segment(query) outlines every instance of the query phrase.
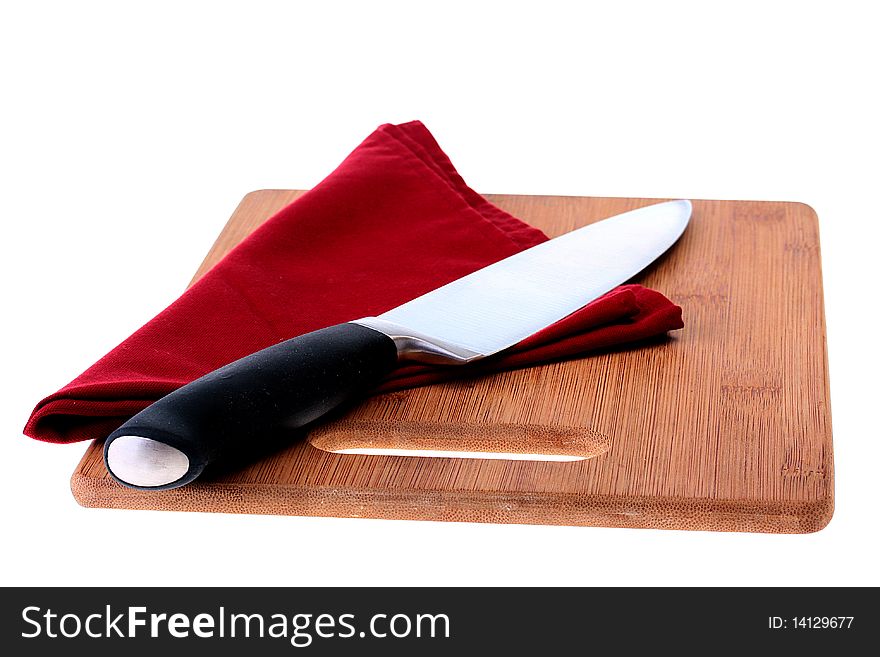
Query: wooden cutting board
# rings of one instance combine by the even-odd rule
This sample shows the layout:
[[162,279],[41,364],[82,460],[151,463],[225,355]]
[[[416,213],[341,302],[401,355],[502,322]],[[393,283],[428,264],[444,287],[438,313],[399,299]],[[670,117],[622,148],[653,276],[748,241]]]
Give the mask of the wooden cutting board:
[[[463,450],[494,441],[528,452],[531,440],[560,445],[582,440],[578,449],[598,455],[574,462],[335,454],[302,440],[245,467],[171,491],[147,492],[127,489],[110,480],[102,461],[100,440],[91,445],[72,477],[73,494],[82,506],[193,511],[791,533],[813,532],[827,525],[833,512],[833,467],[828,378],[817,219],[811,208],[795,202],[695,201],[692,222],[677,247],[636,281],[661,291],[683,308],[686,328],[665,341],[569,361],[377,396],[313,432],[312,440],[326,449],[362,445],[386,436],[422,448],[437,440],[459,442]],[[552,236],[656,200],[640,199],[495,195],[490,200]],[[202,274],[255,227],[303,192],[265,189],[246,195],[195,276]]]

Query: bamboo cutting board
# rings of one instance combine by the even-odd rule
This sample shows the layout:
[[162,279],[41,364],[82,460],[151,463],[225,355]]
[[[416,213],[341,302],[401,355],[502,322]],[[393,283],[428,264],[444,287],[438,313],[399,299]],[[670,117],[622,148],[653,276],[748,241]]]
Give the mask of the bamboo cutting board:
[[[668,340],[569,361],[376,396],[314,431],[309,441],[292,435],[288,446],[250,465],[169,492],[132,491],[111,481],[102,462],[100,440],[91,445],[72,477],[72,491],[81,505],[95,507],[276,514],[791,533],[818,531],[828,523],[833,511],[833,463],[817,217],[809,207],[795,202],[695,201],[692,223],[676,247],[636,281],[660,291],[684,308],[685,329]],[[657,200],[497,195],[488,199],[552,236]],[[458,444],[462,450],[571,453],[593,457],[571,462],[335,454],[325,450],[385,443],[411,444],[418,449]],[[255,227],[302,192],[267,189],[246,195],[195,276],[202,274]]]

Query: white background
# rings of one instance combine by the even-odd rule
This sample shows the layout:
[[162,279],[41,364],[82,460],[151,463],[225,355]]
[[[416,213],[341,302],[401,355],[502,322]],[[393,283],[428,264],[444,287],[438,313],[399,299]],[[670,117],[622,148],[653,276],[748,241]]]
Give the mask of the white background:
[[[876,292],[869,286],[876,261],[880,47],[871,3],[754,2],[562,3],[444,3],[430,10],[417,3],[290,3],[154,2],[22,2],[0,8],[0,210],[2,214],[2,384],[0,578],[2,584],[226,585],[427,584],[658,584],[877,585],[878,468]],[[423,119],[471,186],[482,192],[618,196],[790,200],[812,204],[820,216],[834,419],[837,511],[829,527],[816,534],[799,536],[92,510],[77,507],[67,482],[86,444],[50,445],[24,438],[20,431],[35,402],[62,386],[177,297],[242,196],[255,188],[311,188],[380,123]]]

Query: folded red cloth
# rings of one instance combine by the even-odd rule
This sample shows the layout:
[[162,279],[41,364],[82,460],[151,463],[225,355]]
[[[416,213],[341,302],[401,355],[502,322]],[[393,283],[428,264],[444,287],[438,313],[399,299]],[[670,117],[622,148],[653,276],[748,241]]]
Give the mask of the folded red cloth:
[[[348,156],[323,182],[269,219],[171,305],[65,387],[38,403],[24,429],[27,436],[55,443],[103,437],[158,398],[220,366],[282,340],[340,322],[378,314],[473,271],[546,240],[546,235],[489,203],[466,185],[426,128],[419,122],[381,126]],[[658,292],[627,284],[480,366],[479,371],[498,370],[583,354],[588,351],[652,337],[682,327],[681,310]],[[431,383],[463,370],[416,365],[400,367],[379,387],[379,392]]]

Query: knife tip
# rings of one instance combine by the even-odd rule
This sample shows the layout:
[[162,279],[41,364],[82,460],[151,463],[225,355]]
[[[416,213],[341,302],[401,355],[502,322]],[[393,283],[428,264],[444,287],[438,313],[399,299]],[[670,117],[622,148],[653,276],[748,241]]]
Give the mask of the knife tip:
[[677,205],[681,211],[679,216],[682,232],[687,226],[693,213],[693,205],[691,201],[687,199],[678,199],[680,200],[671,201],[670,203]]

